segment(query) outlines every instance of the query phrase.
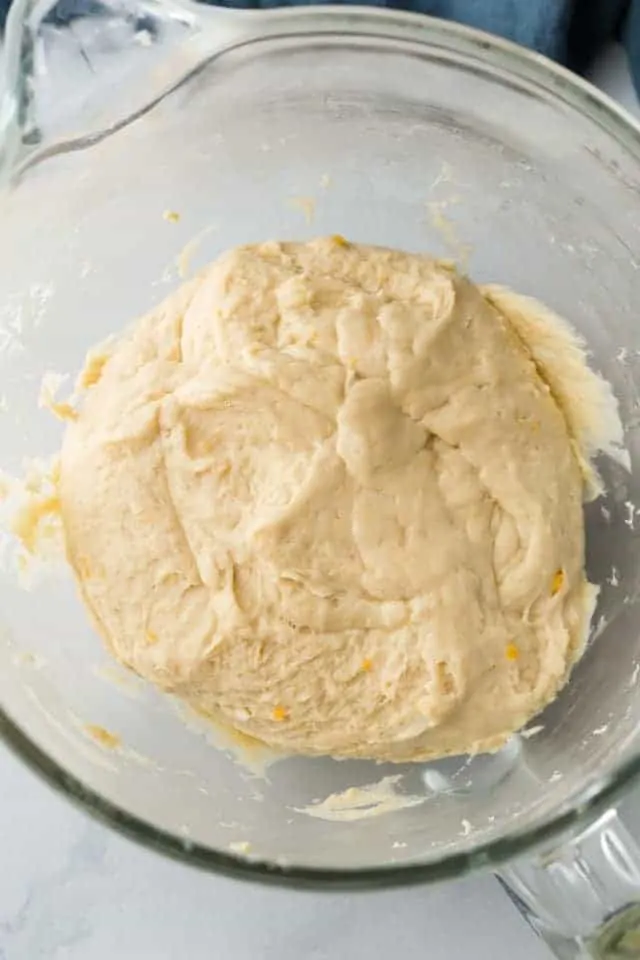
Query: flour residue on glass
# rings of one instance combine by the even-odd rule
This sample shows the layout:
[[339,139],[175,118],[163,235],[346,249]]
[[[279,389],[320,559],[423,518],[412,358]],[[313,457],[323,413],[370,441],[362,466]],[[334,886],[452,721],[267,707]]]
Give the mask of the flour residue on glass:
[[401,793],[398,788],[403,775],[386,776],[379,781],[359,787],[351,787],[343,791],[330,794],[323,800],[315,801],[306,806],[293,808],[296,812],[327,821],[342,822],[366,819],[420,805],[426,801],[426,796],[409,795]]

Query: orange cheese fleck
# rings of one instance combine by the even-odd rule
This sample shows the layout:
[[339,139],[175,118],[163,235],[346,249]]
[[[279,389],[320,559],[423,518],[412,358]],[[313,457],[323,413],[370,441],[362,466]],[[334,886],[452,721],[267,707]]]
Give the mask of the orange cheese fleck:
[[505,655],[508,660],[515,661],[519,656],[519,651],[517,646],[513,643],[508,643],[505,649]]
[[120,738],[115,734],[112,733],[102,726],[93,724],[86,724],[85,729],[95,740],[103,746],[109,749],[114,749],[120,746],[121,742]]
[[563,569],[559,569],[554,575],[552,579],[551,590],[551,595],[554,596],[558,594],[561,590],[564,584],[565,579],[565,575]]
[[273,711],[273,719],[279,722],[283,721],[287,719],[289,714],[288,710],[282,705],[277,705]]
[[365,672],[370,672],[373,667],[373,663],[371,659],[365,658],[361,664],[361,670]]

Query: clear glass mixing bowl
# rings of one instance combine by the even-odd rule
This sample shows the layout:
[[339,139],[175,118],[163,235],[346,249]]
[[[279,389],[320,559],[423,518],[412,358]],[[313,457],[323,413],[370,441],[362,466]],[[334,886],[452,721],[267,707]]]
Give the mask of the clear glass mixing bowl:
[[[635,849],[611,812],[589,827],[640,771],[640,617],[637,609],[640,579],[640,132],[631,119],[591,87],[542,58],[475,32],[422,17],[354,8],[232,13],[185,3],[108,3],[68,25],[46,16],[47,4],[18,0],[10,17],[6,54],[7,81],[0,112],[3,189],[0,205],[0,460],[7,473],[23,475],[25,458],[50,456],[59,448],[63,426],[37,404],[45,373],[75,374],[89,348],[159,300],[180,278],[235,243],[339,233],[358,241],[442,254],[462,261],[476,280],[501,282],[542,299],[584,333],[596,368],[611,382],[618,397],[632,471],[609,461],[600,464],[608,493],[587,509],[589,575],[602,587],[590,645],[558,701],[498,755],[402,766],[285,758],[261,770],[259,750],[239,763],[235,744],[201,718],[186,718],[176,705],[112,663],[91,628],[64,565],[30,560],[26,586],[11,534],[1,534],[0,728],[8,744],[51,783],[117,828],[175,857],[213,870],[283,883],[358,887],[437,880],[506,861],[542,843],[545,856],[501,870],[521,906],[562,956],[605,956],[593,951],[635,930],[640,886]],[[558,836],[576,835],[574,847],[557,849]]]

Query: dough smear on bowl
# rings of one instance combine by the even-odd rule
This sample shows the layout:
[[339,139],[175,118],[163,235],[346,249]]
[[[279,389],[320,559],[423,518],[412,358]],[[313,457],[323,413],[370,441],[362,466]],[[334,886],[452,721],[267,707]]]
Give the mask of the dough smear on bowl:
[[68,426],[61,457],[60,500],[68,556],[91,618],[117,658],[146,678],[220,721],[286,752],[405,761],[497,748],[557,694],[583,647],[597,590],[585,580],[583,498],[598,486],[588,460],[598,448],[620,439],[615,403],[608,386],[587,368],[581,346],[570,330],[536,303],[499,288],[479,288],[447,264],[425,256],[350,244],[336,236],[307,243],[266,243],[231,250],[135,324],[93,376],[77,418]]

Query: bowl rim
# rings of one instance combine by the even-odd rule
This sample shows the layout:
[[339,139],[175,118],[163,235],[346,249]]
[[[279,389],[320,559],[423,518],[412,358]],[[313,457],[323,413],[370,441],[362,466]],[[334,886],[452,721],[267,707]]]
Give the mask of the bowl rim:
[[[640,777],[640,750],[584,788],[571,807],[563,807],[556,815],[465,851],[446,854],[430,861],[405,863],[389,862],[374,867],[320,868],[249,858],[206,846],[156,827],[108,800],[69,772],[33,741],[0,704],[0,740],[39,777],[72,802],[118,832],[176,860],[225,876],[288,887],[332,890],[381,888],[431,883],[461,876],[481,867],[495,867],[540,845],[584,828],[605,811]],[[640,124],[627,111],[583,79],[540,54],[471,27],[420,14],[360,6],[313,6],[256,11],[203,8],[196,2],[182,0],[184,5],[206,18],[222,16],[264,25],[264,33],[255,30],[212,55],[216,57],[238,46],[299,35],[366,34],[374,37],[405,40],[475,57],[482,68],[495,67],[517,79],[535,84],[549,97],[564,101],[611,134],[640,164]]]

